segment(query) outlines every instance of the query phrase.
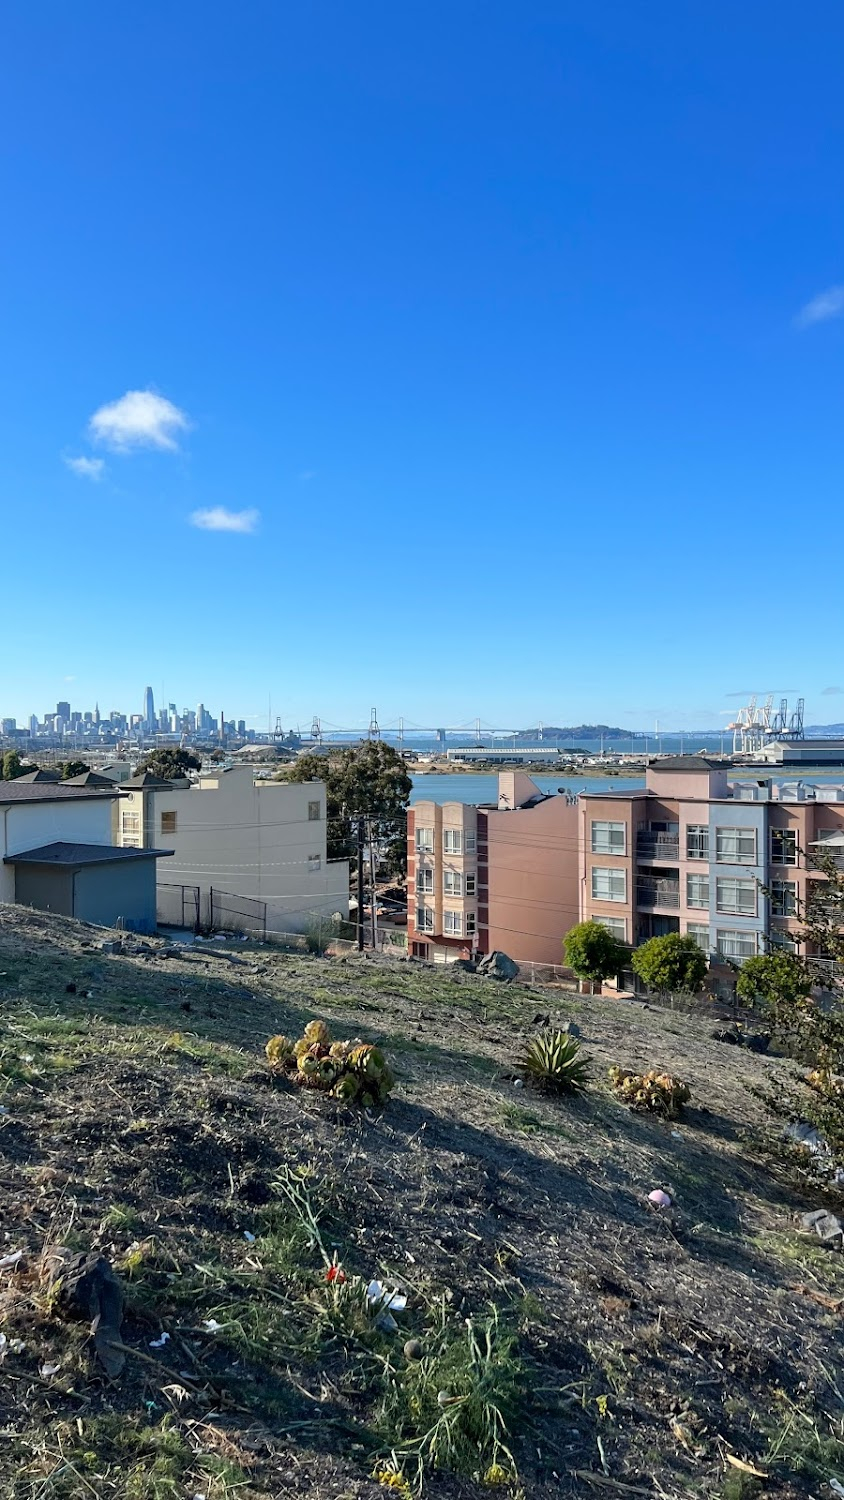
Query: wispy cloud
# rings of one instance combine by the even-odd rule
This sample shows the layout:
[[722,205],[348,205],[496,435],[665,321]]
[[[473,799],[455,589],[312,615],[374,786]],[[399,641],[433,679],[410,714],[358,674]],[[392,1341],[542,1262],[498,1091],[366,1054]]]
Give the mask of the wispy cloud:
[[67,467],[78,476],[87,478],[95,482],[100,482],[105,472],[105,463],[102,459],[83,456],[73,457],[65,455],[64,460]]
[[822,690],[822,696],[839,696],[844,694],[844,688],[833,685],[827,687]]
[[316,477],[316,471],[306,470],[299,473],[298,477],[300,481],[307,482]]
[[248,509],[240,511],[233,511],[221,506],[196,510],[189,517],[190,524],[199,529],[210,531],[246,534],[255,533],[260,519],[260,512],[256,509]]
[[162,450],[176,450],[178,436],[187,431],[190,425],[187,415],[170,401],[151,390],[141,391],[129,391],[119,399],[101,407],[94,413],[89,422],[89,430],[94,440],[115,451],[126,452],[135,448],[150,447]]
[[796,326],[801,329],[809,327],[817,323],[836,318],[844,314],[844,285],[837,285],[827,289],[808,302],[800,311],[795,320]]

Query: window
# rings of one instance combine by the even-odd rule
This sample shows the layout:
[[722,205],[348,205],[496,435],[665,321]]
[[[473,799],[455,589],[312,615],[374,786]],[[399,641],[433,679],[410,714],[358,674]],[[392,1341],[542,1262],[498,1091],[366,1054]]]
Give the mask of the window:
[[417,869],[416,876],[416,887],[417,893],[433,893],[434,887],[434,871],[432,867],[428,866],[422,866]]
[[591,879],[592,898],[597,900],[626,902],[626,870],[620,869],[592,866]]
[[620,942],[626,942],[626,923],[623,918],[619,918],[596,916],[593,920],[599,925],[603,926],[610,931],[615,938]]
[[755,880],[727,878],[717,878],[716,883],[716,911],[720,913],[755,916],[757,912],[757,888]]
[[136,836],[123,836],[122,843],[123,847],[140,848],[140,838]]
[[686,846],[687,858],[691,860],[709,860],[709,828],[705,825],[688,825],[686,831]]
[[432,853],[434,845],[434,829],[430,827],[418,827],[416,830],[416,848],[417,852],[427,852]]
[[461,912],[447,911],[444,914],[444,931],[446,935],[459,936],[462,934],[462,927],[463,917]]
[[591,826],[591,848],[593,853],[612,854],[624,855],[626,851],[626,825],[622,822],[592,821]]
[[162,835],[175,834],[177,830],[177,813],[174,809],[173,811],[162,811],[160,821],[160,831]]
[[445,829],[443,832],[443,845],[444,853],[449,854],[461,854],[463,851],[463,829]]
[[695,908],[708,909],[710,897],[709,876],[700,874],[688,874],[686,878],[686,903],[688,907]]
[[710,945],[709,926],[704,924],[689,923],[685,926],[687,935],[693,938],[697,944],[703,951],[708,953]]
[[769,946],[771,950],[793,953],[796,951],[796,941],[793,934],[784,929],[771,928],[768,937]]
[[756,832],[755,828],[726,827],[716,829],[716,860],[721,863],[756,864]]
[[797,888],[796,883],[782,880],[771,880],[771,916],[776,917],[789,917],[797,915]]
[[131,834],[140,835],[140,814],[137,812],[123,812],[121,819],[121,830],[123,835]]
[[476,849],[476,836],[475,832],[465,831],[464,844],[466,854],[475,853]]
[[756,933],[752,931],[741,931],[717,930],[716,941],[717,952],[723,957],[734,961],[738,961],[755,955],[757,951],[757,942]]
[[416,927],[419,932],[433,932],[434,928],[434,914],[433,909],[423,906],[417,907],[416,918]]
[[474,935],[476,931],[476,917],[475,913],[466,913],[465,922],[466,935]]
[[795,866],[797,862],[797,830],[773,828],[771,832],[771,864]]
[[321,868],[321,856],[318,854],[312,854],[308,856],[308,874],[319,872]]
[[321,804],[319,800],[312,800],[308,802],[308,821],[319,821],[321,817]]
[[443,887],[444,895],[458,897],[462,896],[463,892],[463,881],[461,872],[449,871],[444,871],[443,878]]
[[475,894],[476,888],[476,878],[475,874],[467,874],[465,877],[465,891],[466,895],[471,895]]

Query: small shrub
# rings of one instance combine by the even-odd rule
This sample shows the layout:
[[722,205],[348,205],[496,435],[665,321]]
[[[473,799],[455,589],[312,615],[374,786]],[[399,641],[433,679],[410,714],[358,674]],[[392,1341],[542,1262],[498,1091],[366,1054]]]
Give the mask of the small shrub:
[[689,1086],[670,1073],[653,1071],[642,1075],[616,1066],[609,1070],[610,1081],[616,1093],[635,1112],[652,1113],[666,1119],[675,1119],[691,1096]]
[[587,1085],[589,1066],[588,1060],[580,1055],[580,1043],[562,1030],[550,1029],[541,1033],[529,1043],[518,1062],[518,1071],[534,1086],[550,1092],[573,1094],[583,1092]]
[[393,1086],[394,1078],[381,1049],[358,1040],[333,1041],[325,1021],[313,1020],[305,1028],[303,1036],[294,1043],[282,1035],[273,1036],[266,1045],[265,1053],[272,1071],[288,1073],[298,1085],[319,1090],[344,1103],[358,1103],[370,1107],[384,1102]]

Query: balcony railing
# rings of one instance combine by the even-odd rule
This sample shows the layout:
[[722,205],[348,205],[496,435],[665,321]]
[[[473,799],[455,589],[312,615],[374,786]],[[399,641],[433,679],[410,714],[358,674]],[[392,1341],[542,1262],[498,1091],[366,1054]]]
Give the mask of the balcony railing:
[[673,880],[661,880],[647,881],[637,880],[636,891],[637,906],[646,908],[667,907],[677,908],[680,904],[680,882]]
[[638,831],[636,846],[638,856],[650,859],[678,860],[679,856],[679,836],[660,832]]

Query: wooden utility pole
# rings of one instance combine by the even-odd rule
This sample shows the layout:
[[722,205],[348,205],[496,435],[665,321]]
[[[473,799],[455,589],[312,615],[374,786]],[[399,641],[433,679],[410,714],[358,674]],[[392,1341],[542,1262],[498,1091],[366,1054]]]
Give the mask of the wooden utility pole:
[[357,943],[358,951],[362,952],[364,948],[363,910],[364,906],[364,818],[360,815],[357,820]]

